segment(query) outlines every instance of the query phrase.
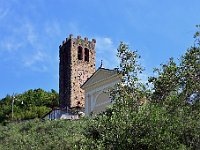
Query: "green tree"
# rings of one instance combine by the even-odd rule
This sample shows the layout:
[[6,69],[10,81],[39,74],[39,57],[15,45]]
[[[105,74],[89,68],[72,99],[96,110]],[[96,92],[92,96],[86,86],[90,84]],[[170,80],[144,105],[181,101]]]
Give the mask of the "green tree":
[[[138,80],[138,74],[143,71],[138,62],[139,57],[135,51],[130,51],[128,45],[121,43],[118,49],[118,56],[120,59],[120,72],[122,75],[122,82],[115,87],[111,92],[112,98],[114,102],[113,106],[104,113],[89,121],[85,134],[87,140],[84,141],[83,147],[87,149],[169,149],[200,149],[200,131],[199,127],[200,123],[199,117],[200,115],[199,111],[200,105],[199,101],[200,91],[200,62],[199,33],[197,32],[195,37],[196,41],[195,45],[188,49],[186,53],[181,58],[179,62],[175,62],[173,58],[170,58],[169,62],[165,64],[162,64],[160,69],[155,69],[157,76],[149,78],[149,83],[151,83],[153,87],[150,91]],[[141,99],[146,99],[148,103],[141,105],[141,104]]]
[[[13,107],[14,113],[14,118],[10,118],[12,117],[12,110],[11,112],[12,106],[11,108],[13,98],[11,97],[13,96],[8,95],[0,101],[0,107],[1,105],[0,114],[0,122],[2,122],[14,120],[24,120],[28,119],[39,118],[41,117],[52,109],[52,108],[60,106],[58,104],[58,93],[54,90],[52,88],[51,92],[47,92],[39,88],[40,89],[29,90],[21,94],[17,94],[15,95],[15,99]],[[23,105],[22,103],[23,101]]]

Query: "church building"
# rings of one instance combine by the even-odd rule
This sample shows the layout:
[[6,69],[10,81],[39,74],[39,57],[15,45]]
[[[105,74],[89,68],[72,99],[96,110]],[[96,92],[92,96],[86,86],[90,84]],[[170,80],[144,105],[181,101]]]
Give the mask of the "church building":
[[114,70],[104,69],[101,65],[96,71],[95,60],[95,48],[96,40],[92,39],[91,41],[86,38],[82,39],[81,36],[77,36],[75,39],[72,34],[61,43],[63,44],[59,46],[59,99],[60,109],[54,109],[44,116],[44,119],[54,120],[55,119],[77,119],[78,116],[69,111],[73,109],[85,110],[84,112],[87,116],[91,114],[97,114],[105,110],[107,106],[111,104],[109,93],[109,89],[119,82],[120,80],[118,72],[115,68]]

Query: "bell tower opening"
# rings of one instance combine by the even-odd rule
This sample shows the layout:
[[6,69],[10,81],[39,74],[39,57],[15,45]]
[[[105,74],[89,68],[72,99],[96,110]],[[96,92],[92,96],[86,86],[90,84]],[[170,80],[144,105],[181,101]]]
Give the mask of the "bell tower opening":
[[85,57],[85,61],[88,62],[89,62],[89,50],[90,49],[86,48],[84,50],[85,54],[84,52]]
[[83,48],[80,46],[78,46],[78,60],[82,60],[83,58]]

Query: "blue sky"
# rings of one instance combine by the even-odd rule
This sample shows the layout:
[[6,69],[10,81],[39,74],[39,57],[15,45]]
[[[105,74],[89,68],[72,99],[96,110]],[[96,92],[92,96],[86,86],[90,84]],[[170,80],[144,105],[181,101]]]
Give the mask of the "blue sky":
[[21,93],[29,89],[42,88],[46,90],[54,89],[58,91],[58,48],[62,41],[72,33],[75,37],[79,35],[90,39],[94,38],[97,40],[96,49],[96,64],[98,67],[102,58],[105,68],[112,68],[117,67],[116,50],[121,40],[129,44],[130,48],[138,51],[142,58],[141,61],[146,70],[142,76],[144,81],[148,75],[152,75],[152,68],[158,67],[160,63],[165,63],[170,57],[179,58],[193,43],[193,35],[196,29],[195,25],[200,23],[200,0],[106,0],[29,0],[0,0],[0,66],[1,70],[0,77],[0,98],[4,97],[8,94],[17,93]]

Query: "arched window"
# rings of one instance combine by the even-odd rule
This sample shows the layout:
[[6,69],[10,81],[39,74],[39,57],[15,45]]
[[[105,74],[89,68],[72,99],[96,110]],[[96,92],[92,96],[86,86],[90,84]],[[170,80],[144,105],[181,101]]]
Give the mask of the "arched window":
[[82,60],[83,58],[82,47],[80,45],[78,48],[78,60]]
[[89,62],[89,49],[85,48],[85,61]]

